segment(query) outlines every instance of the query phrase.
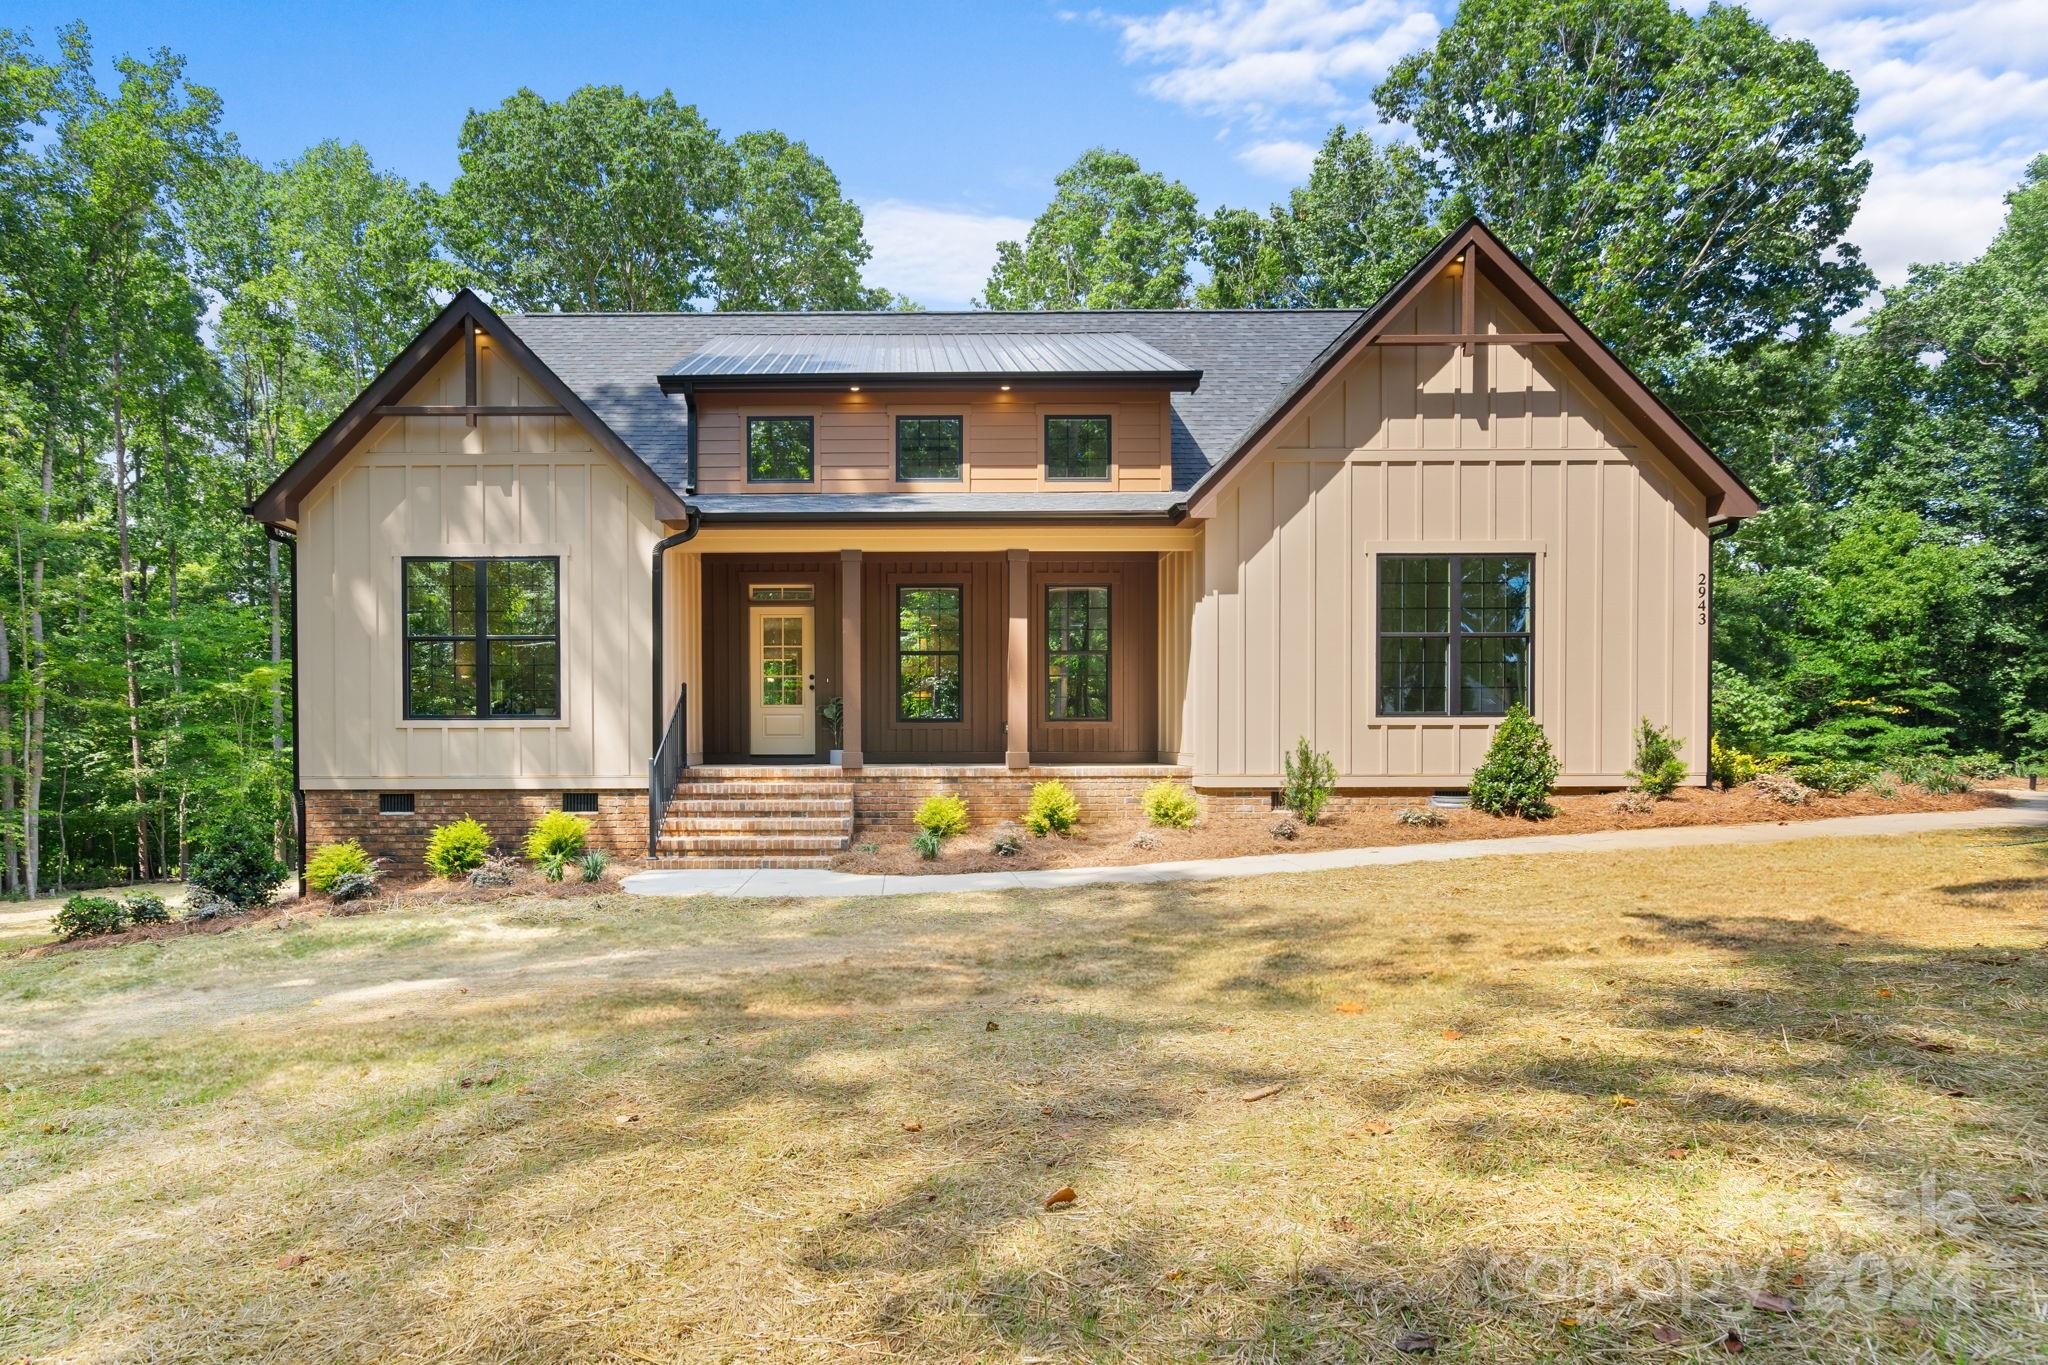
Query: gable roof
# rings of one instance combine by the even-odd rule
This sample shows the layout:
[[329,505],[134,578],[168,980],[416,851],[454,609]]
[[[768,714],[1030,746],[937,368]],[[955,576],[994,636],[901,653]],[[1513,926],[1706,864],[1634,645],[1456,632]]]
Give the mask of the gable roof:
[[[474,333],[490,337],[562,410],[562,414],[576,421],[652,495],[657,513],[664,521],[682,521],[689,513],[677,489],[657,472],[535,354],[480,297],[464,287],[419,334],[248,507],[249,514],[268,525],[296,520],[300,503],[388,413],[388,409],[453,348]],[[450,415],[463,415],[459,406]]]
[[[1760,504],[1734,473],[1475,218],[1449,233],[1376,303],[1366,309],[1154,310],[1075,312],[559,313],[498,315],[466,288],[249,509],[269,523],[292,519],[299,501],[375,423],[378,413],[461,338],[465,324],[488,334],[646,488],[663,520],[682,520],[690,480],[689,388],[733,383],[732,369],[741,358],[767,382],[789,385],[812,373],[830,372],[836,384],[863,373],[885,379],[961,374],[927,367],[1000,352],[1018,357],[1064,351],[1071,366],[1115,351],[1130,364],[1164,364],[1168,369],[1123,375],[1163,384],[1177,374],[1192,387],[1171,393],[1172,510],[1216,488],[1333,372],[1377,337],[1426,283],[1467,249],[1501,295],[1564,350],[1589,382],[1706,494],[1711,520],[1752,517]],[[901,494],[860,495],[860,506],[785,493],[777,500],[784,513],[823,517],[927,511]],[[1160,494],[1091,494],[1090,512],[1159,514]],[[1046,494],[1033,494],[1030,509],[982,507],[983,514],[1037,513]],[[713,500],[691,495],[690,504],[712,508]],[[968,512],[958,494],[943,505]]]
[[1372,343],[1434,277],[1466,251],[1510,304],[1539,327],[1547,327],[1595,389],[1663,450],[1706,495],[1709,520],[1739,520],[1757,515],[1762,505],[1734,472],[1544,284],[1478,218],[1471,218],[1447,235],[1376,302],[1357,317],[1236,440],[1232,448],[1203,473],[1189,490],[1190,499],[1215,487],[1270,437],[1318,384]]

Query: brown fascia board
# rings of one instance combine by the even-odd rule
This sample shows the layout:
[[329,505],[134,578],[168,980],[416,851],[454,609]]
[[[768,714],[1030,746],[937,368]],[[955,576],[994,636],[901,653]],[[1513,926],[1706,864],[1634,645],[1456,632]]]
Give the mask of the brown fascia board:
[[1707,498],[1708,520],[1730,523],[1752,517],[1762,509],[1758,498],[1711,449],[1476,217],[1449,233],[1302,372],[1285,396],[1269,408],[1228,453],[1189,489],[1188,501],[1191,506],[1264,442],[1322,380],[1373,340],[1414,294],[1455,256],[1470,246],[1487,266],[1494,285],[1527,317],[1567,336],[1566,346],[1581,363],[1593,385],[1675,461]]
[[300,503],[383,418],[378,411],[411,386],[461,339],[463,323],[471,321],[494,341],[652,495],[657,515],[662,521],[681,523],[688,515],[682,497],[668,485],[517,337],[489,305],[467,287],[462,289],[304,451],[245,510],[264,525],[281,526],[296,522]]
[[1160,388],[1181,392],[1195,392],[1202,374],[1201,370],[1148,372],[1132,371],[1040,373],[988,372],[829,374],[768,373],[739,375],[661,375],[658,382],[664,393],[740,391],[814,391],[845,388],[850,385],[879,389],[939,389],[962,384],[1003,384],[1029,388],[1085,385]]

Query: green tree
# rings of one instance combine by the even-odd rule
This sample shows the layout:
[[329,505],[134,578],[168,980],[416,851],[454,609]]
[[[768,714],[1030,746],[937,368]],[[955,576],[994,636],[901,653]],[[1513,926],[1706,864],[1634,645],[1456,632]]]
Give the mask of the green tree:
[[843,195],[836,175],[804,144],[770,131],[741,134],[733,142],[739,168],[737,196],[722,226],[711,291],[720,310],[887,309],[897,301],[888,291],[863,286],[859,271],[873,253],[864,238],[861,210]]
[[1086,152],[1056,177],[1054,198],[1030,227],[1024,242],[1002,241],[980,303],[991,309],[1173,308],[1187,303],[1190,290],[1190,266],[1200,225],[1195,196],[1183,183],[1143,169],[1134,157],[1097,147]]
[[1571,303],[1594,331],[1641,367],[1701,345],[1724,353],[1784,335],[1817,336],[1864,297],[1874,284],[1847,232],[1870,173],[1853,120],[1859,96],[1849,76],[1824,66],[1809,43],[1778,38],[1741,8],[1713,3],[1696,18],[1662,0],[1465,0],[1431,47],[1397,62],[1375,96],[1383,116],[1410,125],[1439,192],[1474,210]]
[[1209,307],[1365,307],[1381,296],[1442,234],[1428,177],[1412,149],[1397,144],[1381,150],[1365,131],[1350,132],[1341,124],[1331,130],[1317,156],[1307,184],[1292,191],[1287,206],[1275,205],[1264,219],[1247,210],[1220,208],[1205,224],[1199,253],[1211,276],[1198,290],[1198,301]]
[[449,248],[500,304],[518,310],[654,310],[688,308],[709,293],[719,242],[717,219],[735,199],[739,172],[734,154],[693,105],[680,105],[669,91],[650,99],[614,86],[584,86],[555,103],[524,87],[491,110],[471,110],[460,133],[460,170],[446,197],[443,218]]

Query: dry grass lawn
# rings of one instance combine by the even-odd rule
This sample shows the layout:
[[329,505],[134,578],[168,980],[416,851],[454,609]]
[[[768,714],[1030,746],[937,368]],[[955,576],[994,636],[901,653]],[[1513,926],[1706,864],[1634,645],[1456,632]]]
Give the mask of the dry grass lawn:
[[1409,1359],[1432,1343],[1439,1361],[1716,1359],[1731,1330],[1759,1360],[2040,1360],[2048,1324],[2048,844],[2010,830],[1655,853],[1507,858],[1227,882],[835,903],[535,899],[275,922],[232,933],[0,961],[0,1357],[62,1360]]

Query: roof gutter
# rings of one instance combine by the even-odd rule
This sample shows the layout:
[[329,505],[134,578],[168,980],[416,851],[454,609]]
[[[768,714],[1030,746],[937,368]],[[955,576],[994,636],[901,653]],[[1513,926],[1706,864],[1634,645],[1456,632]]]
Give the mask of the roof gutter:
[[881,524],[912,525],[937,522],[947,525],[1003,525],[1024,524],[1089,525],[1176,524],[1185,518],[1186,504],[1154,510],[1124,512],[1064,513],[1058,511],[999,513],[954,513],[941,510],[912,512],[701,512],[701,520],[708,525],[808,525]]
[[1041,372],[969,371],[920,373],[882,372],[723,374],[661,374],[656,379],[664,394],[688,393],[692,388],[754,392],[779,390],[810,391],[848,386],[930,389],[962,384],[995,384],[1031,387],[1089,384],[1107,386],[1162,387],[1181,392],[1196,392],[1203,374],[1200,370],[1175,371],[1097,371]]

